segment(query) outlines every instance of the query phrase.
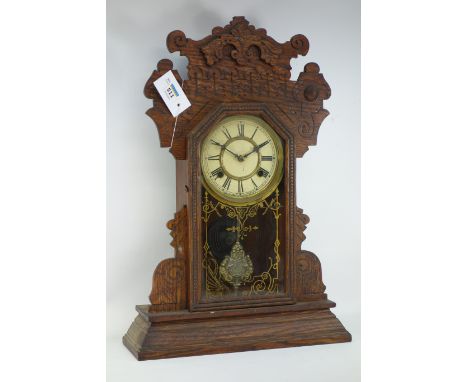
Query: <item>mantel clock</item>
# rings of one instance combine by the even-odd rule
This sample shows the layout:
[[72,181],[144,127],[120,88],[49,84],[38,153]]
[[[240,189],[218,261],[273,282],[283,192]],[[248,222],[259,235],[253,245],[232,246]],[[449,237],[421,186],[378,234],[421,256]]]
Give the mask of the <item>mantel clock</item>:
[[[243,17],[234,17],[226,27],[214,27],[211,34],[198,41],[187,38],[181,30],[172,31],[166,39],[169,52],[177,51],[188,58],[188,78],[183,80],[168,59],[161,60],[145,85],[144,94],[154,102],[147,113],[157,126],[161,147],[169,147],[176,161],[176,214],[167,224],[173,238],[174,256],[161,262],[154,272],[149,305],[137,305],[138,315],[123,339],[125,346],[140,360],[351,341],[351,336],[330,310],[336,304],[327,298],[319,260],[315,254],[301,249],[308,218],[296,204],[295,164],[311,145],[315,145],[319,128],[327,113],[322,102],[330,97],[330,89],[316,63],[308,63],[296,81],[290,80],[290,59],[308,53],[309,43],[304,35],[296,35],[283,44],[268,36],[265,29],[256,29]],[[156,89],[153,82],[171,69],[190,101],[191,107],[174,119]]]

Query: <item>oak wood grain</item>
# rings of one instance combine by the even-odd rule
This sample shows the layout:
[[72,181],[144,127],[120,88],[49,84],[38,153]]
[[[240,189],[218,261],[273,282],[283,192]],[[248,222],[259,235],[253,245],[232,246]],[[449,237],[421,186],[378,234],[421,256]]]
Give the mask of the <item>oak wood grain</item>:
[[[179,29],[168,34],[166,42],[169,52],[178,52],[188,60],[187,78],[182,78],[169,59],[161,59],[145,85],[143,94],[154,102],[146,114],[156,123],[161,147],[168,147],[176,160],[176,215],[168,222],[175,256],[162,261],[155,270],[150,298],[151,305],[137,305],[138,315],[123,339],[125,346],[140,360],[342,342],[351,341],[351,336],[330,310],[336,305],[326,297],[320,261],[314,253],[302,249],[308,217],[296,204],[296,159],[302,157],[310,146],[316,145],[319,128],[329,113],[322,105],[330,96],[331,90],[316,63],[308,63],[295,81],[291,79],[291,59],[308,54],[309,42],[301,33],[282,43],[269,36],[265,29],[253,26],[243,17],[237,16],[226,26],[213,28],[210,34],[199,40],[190,39]],[[199,147],[208,130],[223,118],[238,114],[248,114],[260,117],[272,127],[284,142],[284,188],[285,200],[282,212],[285,223],[284,236],[284,293],[278,296],[211,303],[200,299],[200,275],[202,265],[200,237],[201,193]],[[193,105],[175,119],[169,111],[152,83],[171,69]]]
[[220,315],[216,317],[198,317],[193,314],[181,313],[184,318],[152,322],[145,313],[140,313],[123,339],[124,344],[138,360],[144,360],[210,354],[300,346],[346,342],[351,341],[351,336],[336,317],[329,309],[297,309],[301,305],[296,305],[296,309],[272,312],[268,313],[236,315],[232,316]]

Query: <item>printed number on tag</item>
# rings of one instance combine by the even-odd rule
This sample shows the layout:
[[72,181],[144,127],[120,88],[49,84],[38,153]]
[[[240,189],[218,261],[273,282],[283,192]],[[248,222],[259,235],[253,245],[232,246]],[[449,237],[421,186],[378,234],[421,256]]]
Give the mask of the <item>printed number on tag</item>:
[[191,106],[190,102],[182,89],[180,85],[177,81],[172,71],[169,71],[153,82],[158,92],[173,116],[175,117]]

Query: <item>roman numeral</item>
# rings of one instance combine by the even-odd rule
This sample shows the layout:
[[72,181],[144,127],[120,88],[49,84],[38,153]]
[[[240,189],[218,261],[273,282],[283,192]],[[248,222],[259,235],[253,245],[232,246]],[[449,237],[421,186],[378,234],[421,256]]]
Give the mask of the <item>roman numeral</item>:
[[271,161],[273,160],[273,156],[261,156],[261,160],[264,161]]
[[229,132],[224,126],[223,129],[224,130],[222,130],[224,134],[227,138],[227,139],[231,139],[232,137]]
[[224,188],[229,189],[231,182],[232,179],[228,177],[227,177],[225,181],[222,186]]
[[257,126],[252,136],[251,137],[252,140],[255,135],[258,129],[258,128]]
[[215,145],[223,147],[223,145],[218,142],[213,140],[214,139],[210,139],[211,143]]
[[238,127],[238,132],[239,136],[244,136],[244,122],[239,122]]
[[238,193],[242,193],[244,192],[242,180],[238,180]]
[[223,174],[223,171],[221,167],[219,167],[210,173],[214,177],[221,177],[220,174]]
[[208,156],[208,160],[220,160],[220,154],[216,155]]
[[254,181],[252,177],[251,180],[256,190],[257,188],[258,190],[258,187],[256,183]]

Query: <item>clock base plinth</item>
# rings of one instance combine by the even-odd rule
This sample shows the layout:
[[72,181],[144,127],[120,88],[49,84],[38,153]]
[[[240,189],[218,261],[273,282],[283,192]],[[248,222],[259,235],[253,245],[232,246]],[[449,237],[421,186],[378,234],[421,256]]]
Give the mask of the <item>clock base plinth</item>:
[[336,304],[328,300],[321,300],[288,305],[206,312],[172,311],[154,312],[155,305],[145,305],[137,306],[138,315],[123,338],[123,343],[138,360],[146,360],[256,350],[347,342],[351,341],[351,335],[330,310]]

